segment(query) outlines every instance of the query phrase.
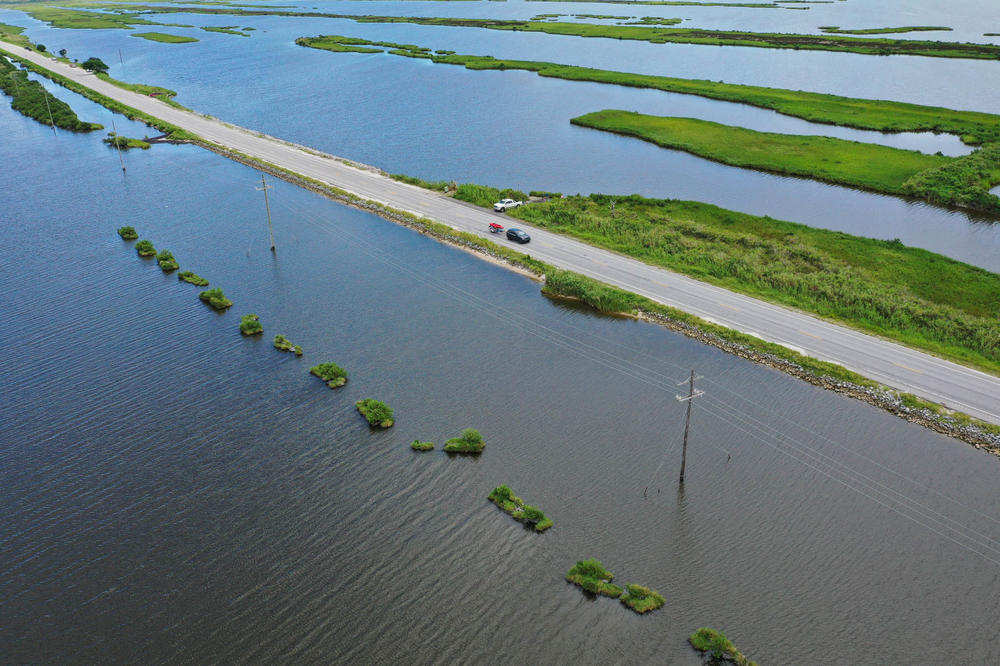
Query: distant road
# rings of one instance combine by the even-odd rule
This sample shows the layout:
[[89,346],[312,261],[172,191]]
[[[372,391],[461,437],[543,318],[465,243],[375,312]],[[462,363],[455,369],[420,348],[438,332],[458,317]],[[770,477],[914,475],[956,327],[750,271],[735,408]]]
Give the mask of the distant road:
[[[542,261],[592,277],[719,324],[771,341],[820,359],[836,362],[869,378],[992,423],[1000,424],[1000,378],[978,371],[784,307],[741,295],[518,222],[532,234],[531,244],[523,249]],[[375,172],[351,167],[326,155],[208,117],[175,108],[156,99],[118,88],[84,71],[4,42],[0,47],[125,104],[211,141],[396,209],[407,211],[501,243],[509,241],[487,233],[488,223],[498,220],[498,214],[385,177]]]

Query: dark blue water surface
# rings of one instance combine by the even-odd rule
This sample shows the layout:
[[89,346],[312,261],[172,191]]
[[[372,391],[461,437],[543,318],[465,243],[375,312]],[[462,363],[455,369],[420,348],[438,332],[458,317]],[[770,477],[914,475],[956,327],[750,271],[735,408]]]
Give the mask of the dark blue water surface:
[[[258,173],[192,146],[161,146],[124,155],[127,173],[96,135],[58,134],[0,105],[1,222],[4,242],[0,255],[0,507],[0,660],[12,663],[701,663],[685,638],[700,625],[718,627],[760,664],[993,664],[1000,660],[995,620],[1000,610],[1000,532],[998,459],[870,408],[642,322],[604,317],[544,298],[533,280],[278,180],[270,192],[278,252],[270,254]],[[611,599],[590,599],[562,579],[574,560],[599,557],[620,582],[646,583],[666,596],[665,608],[641,618]],[[197,300],[198,289],[165,273],[114,234],[125,223],[223,290],[236,305],[220,315]],[[541,536],[526,530],[485,501],[489,490],[502,482],[551,515],[556,526]],[[676,487],[684,405],[674,397],[692,367],[707,394],[695,402],[685,488]],[[356,399],[382,398],[395,408],[396,425],[388,431],[371,431],[354,409]],[[479,458],[449,458],[440,444],[470,425],[482,431],[488,446]],[[352,373],[348,385],[333,392],[307,373],[312,364],[334,360]],[[239,315],[258,313],[265,335],[249,340],[238,333]],[[305,349],[303,358],[277,352],[269,341],[281,332]],[[96,106],[62,92],[87,119],[111,122]],[[407,446],[414,439],[437,441],[439,450],[418,455]],[[118,130],[135,136],[145,130],[118,118]]]
[[[0,10],[1,21],[28,26],[30,37],[81,58],[99,54],[119,79],[160,84],[178,91],[180,103],[235,123],[388,170],[422,177],[571,193],[608,192],[699,200],[742,211],[923,247],[992,270],[1000,270],[1000,223],[921,203],[816,182],[730,167],[632,139],[569,125],[571,117],[607,107],[700,118],[767,131],[826,135],[958,156],[968,151],[955,136],[926,134],[889,135],[814,124],[751,107],[645,90],[543,78],[528,72],[477,71],[386,55],[338,54],[295,46],[296,36],[339,34],[508,58],[550,61],[610,69],[780,87],[994,112],[1000,105],[1000,62],[943,58],[880,57],[843,53],[649,43],[404,24],[360,24],[350,20],[165,14],[152,19],[198,26],[254,26],[250,37],[205,32],[197,28],[158,28],[166,32],[197,36],[199,43],[172,45],[132,38],[126,30],[70,30],[49,28],[19,12]],[[655,6],[533,2],[326,2],[298,7],[333,13],[526,18],[538,13],[638,14],[688,17],[695,26],[815,33],[817,26],[947,25],[956,32],[906,33],[908,37],[980,41],[970,31],[990,32],[991,8],[969,1],[945,13],[938,3],[853,2],[809,5],[809,10]]]

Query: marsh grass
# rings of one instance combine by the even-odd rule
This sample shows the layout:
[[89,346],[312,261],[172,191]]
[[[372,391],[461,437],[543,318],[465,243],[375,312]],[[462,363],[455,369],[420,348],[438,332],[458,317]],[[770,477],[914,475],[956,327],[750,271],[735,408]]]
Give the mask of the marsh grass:
[[737,649],[733,643],[720,631],[706,627],[701,627],[691,634],[688,640],[696,650],[707,653],[714,659],[731,661],[739,666],[757,666],[755,662],[751,661]]
[[[510,214],[534,225],[560,233],[737,291],[798,308],[993,372],[1000,372],[1000,328],[997,324],[996,303],[1000,301],[1000,275],[917,248],[909,248],[896,241],[875,240],[726,210],[697,202],[649,199],[637,196],[592,195],[567,197],[516,209]],[[630,312],[640,306],[637,296],[561,271],[547,271],[545,287],[555,293],[577,297],[606,312]]]
[[476,430],[472,428],[466,428],[459,437],[446,440],[444,448],[444,451],[451,453],[476,454],[481,453],[485,447],[485,443],[481,434]]
[[173,255],[169,250],[163,249],[156,256],[158,264],[162,270],[167,271],[178,270],[179,265]]
[[261,334],[263,331],[263,327],[257,314],[249,314],[241,317],[239,328],[242,335],[247,336]]
[[429,451],[434,449],[435,445],[433,442],[422,442],[418,440],[414,440],[410,445],[411,449],[418,451]]
[[647,587],[635,584],[627,584],[624,592],[620,598],[621,602],[628,607],[638,613],[642,614],[659,608],[663,606],[665,602],[664,598],[657,592]]
[[488,499],[509,515],[519,521],[530,525],[538,532],[543,532],[553,526],[553,521],[549,518],[538,508],[527,504],[519,497],[514,494],[505,483],[491,490]]
[[[310,368],[310,373],[324,381],[329,388],[333,389],[345,385],[348,379],[348,372],[334,362],[326,362]],[[283,336],[275,336],[274,344],[276,348],[286,351],[290,351],[289,346],[291,343]]]
[[221,288],[214,288],[200,292],[199,297],[202,301],[207,303],[216,310],[225,310],[233,305],[232,301],[226,298]]
[[204,287],[209,285],[209,281],[199,276],[191,271],[183,271],[178,274],[179,279],[194,285]]
[[371,427],[376,427],[387,428],[393,426],[393,410],[385,402],[370,398],[359,401],[355,403],[358,410],[366,419]]
[[150,257],[156,255],[156,251],[152,242],[148,240],[139,240],[134,247],[140,257]]
[[654,116],[619,110],[605,110],[570,119],[573,124],[639,138],[666,148],[677,149],[729,165],[809,178],[892,194],[903,194],[905,182],[920,172],[943,167],[953,162],[954,158],[925,154],[917,151],[828,137],[768,133],[691,118]]
[[[285,336],[281,334],[276,334],[273,340],[273,346],[280,351],[292,352],[297,356],[302,356],[303,352],[301,347],[293,343]],[[335,388],[346,383],[347,377],[347,373],[341,369],[343,373],[343,377],[334,377],[327,381],[329,388]]]
[[133,227],[129,226],[122,226],[117,231],[118,235],[124,240],[133,240],[138,239],[138,235],[136,231]]
[[566,580],[579,586],[588,592],[615,598],[620,598],[623,591],[620,587],[611,583],[614,577],[612,573],[606,570],[598,559],[590,559],[579,561],[567,571]]

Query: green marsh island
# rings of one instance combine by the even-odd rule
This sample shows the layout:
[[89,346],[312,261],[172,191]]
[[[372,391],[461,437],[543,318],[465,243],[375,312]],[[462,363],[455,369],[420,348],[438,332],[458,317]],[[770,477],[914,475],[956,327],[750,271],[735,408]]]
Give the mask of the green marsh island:
[[421,442],[420,440],[415,440],[410,444],[410,448],[416,451],[429,451],[434,450],[435,446],[434,442],[429,441],[425,442]]
[[472,428],[466,428],[459,437],[449,439],[445,442],[444,451],[451,453],[474,454],[481,453],[485,447],[485,443],[482,436],[479,431]]
[[716,660],[734,663],[738,666],[757,666],[756,662],[750,660],[741,652],[735,646],[721,631],[706,627],[702,627],[693,632],[688,640],[695,649]]
[[242,335],[249,336],[260,334],[263,332],[263,327],[257,314],[242,315],[239,327],[239,329]]
[[152,242],[144,239],[137,242],[135,246],[135,249],[139,256],[144,257],[151,257],[156,255],[156,251]]
[[357,402],[356,406],[358,410],[366,419],[371,427],[389,428],[394,424],[393,417],[393,410],[384,402],[372,398],[368,398]]
[[179,269],[179,265],[171,251],[164,249],[157,253],[156,258],[159,266],[163,271],[167,272]]
[[204,287],[209,285],[209,281],[199,276],[191,271],[183,271],[178,274],[179,280],[198,286]]
[[138,234],[134,228],[130,226],[122,226],[117,231],[118,235],[124,240],[135,240],[139,238]]
[[538,532],[543,532],[553,526],[553,521],[549,518],[538,508],[527,504],[519,497],[513,493],[507,485],[503,484],[491,490],[488,499],[516,520],[530,525]]
[[566,580],[579,586],[586,591],[593,594],[607,596],[615,599],[620,598],[623,592],[622,588],[612,583],[614,576],[611,572],[607,570],[599,560],[591,558],[586,560],[578,561],[570,568],[566,575]]
[[[332,389],[341,387],[348,381],[348,372],[334,362],[326,362],[310,368],[310,373],[324,381],[328,387]],[[276,347],[279,342],[276,338]],[[286,348],[282,350],[288,351]]]
[[190,43],[199,41],[197,38],[157,32],[146,32],[144,33],[133,33],[129,36],[141,38],[151,41],[163,43],[174,44]]
[[[293,343],[285,336],[281,334],[276,334],[273,340],[273,346],[280,351],[291,352],[295,353],[296,356],[301,356],[303,352],[301,347]],[[345,371],[343,378],[346,383],[346,373]],[[332,379],[327,381],[333,381]]]
[[225,310],[233,305],[232,301],[225,297],[222,289],[217,287],[200,292],[199,297],[202,301],[207,303],[213,308],[217,310]]
[[621,602],[632,610],[640,614],[656,610],[664,605],[665,599],[657,592],[647,587],[636,584],[627,584],[624,592],[620,598]]
[[149,149],[152,145],[143,140],[139,139],[122,136],[111,132],[101,141],[113,148],[125,150],[136,148],[139,149]]

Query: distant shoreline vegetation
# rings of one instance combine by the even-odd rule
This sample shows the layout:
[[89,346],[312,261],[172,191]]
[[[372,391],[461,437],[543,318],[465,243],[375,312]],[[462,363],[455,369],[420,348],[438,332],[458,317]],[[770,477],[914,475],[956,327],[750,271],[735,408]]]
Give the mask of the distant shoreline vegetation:
[[[688,94],[763,108],[811,122],[886,132],[942,132],[959,136],[966,144],[975,145],[1000,141],[1000,115],[981,112],[965,111],[900,102],[843,97],[830,94],[631,73],[557,64],[548,62],[500,59],[484,56],[432,53],[424,47],[396,44],[387,52],[392,55],[424,59],[440,64],[460,65],[473,70],[523,70],[535,72],[539,75],[573,81],[591,82],[653,89],[682,94]],[[368,47],[377,43],[361,39],[330,35],[314,37],[299,37],[295,42],[302,46],[327,50],[337,50],[345,44],[361,47]]]
[[952,31],[952,28],[941,26],[912,26],[890,27],[863,29],[843,29],[838,26],[820,26],[819,28],[822,32],[830,34],[848,34],[855,35],[878,34],[894,34],[923,31]]
[[131,36],[145,39],[151,41],[163,43],[174,44],[188,43],[200,41],[197,38],[157,32],[146,32],[144,33],[131,33]]

